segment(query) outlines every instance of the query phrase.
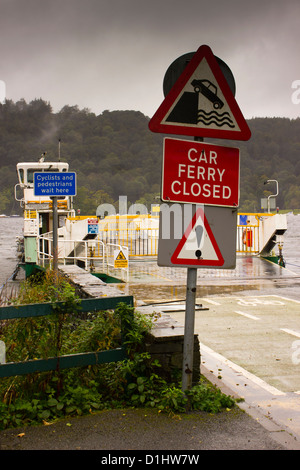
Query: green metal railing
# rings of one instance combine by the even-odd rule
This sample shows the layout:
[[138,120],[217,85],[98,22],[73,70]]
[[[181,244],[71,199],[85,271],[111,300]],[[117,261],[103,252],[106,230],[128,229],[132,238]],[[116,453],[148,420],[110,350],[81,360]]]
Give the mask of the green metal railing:
[[[61,369],[87,366],[120,361],[126,359],[126,350],[124,346],[124,337],[126,337],[126,332],[123,325],[121,325],[122,335],[122,342],[120,347],[114,349],[102,351],[66,355],[44,359],[29,360],[24,362],[5,363],[0,365],[0,378],[21,375],[37,372],[42,372]],[[57,313],[58,309],[62,313],[64,312],[65,302],[56,302],[54,307],[53,303],[32,304],[28,305],[0,307],[0,321],[19,318],[35,317],[49,315]],[[133,296],[120,296],[118,297],[113,297],[85,299],[80,300],[77,310],[79,312],[95,312],[101,310],[114,310],[120,303],[124,303],[129,306],[133,307]]]

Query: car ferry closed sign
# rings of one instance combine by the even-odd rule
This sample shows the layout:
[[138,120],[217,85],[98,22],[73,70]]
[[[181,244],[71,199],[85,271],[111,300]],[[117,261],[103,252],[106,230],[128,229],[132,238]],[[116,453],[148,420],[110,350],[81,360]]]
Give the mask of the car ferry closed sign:
[[66,196],[76,196],[76,172],[34,172],[34,195],[37,196],[59,197]]
[[162,174],[162,186],[161,197],[163,201],[233,207],[237,207],[239,203],[239,149],[226,147],[200,142],[169,138],[164,138],[164,145],[163,163]]

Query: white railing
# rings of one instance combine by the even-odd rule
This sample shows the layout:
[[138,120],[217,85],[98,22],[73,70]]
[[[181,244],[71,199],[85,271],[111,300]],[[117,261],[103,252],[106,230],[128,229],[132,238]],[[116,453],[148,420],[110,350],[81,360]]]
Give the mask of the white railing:
[[[78,240],[58,239],[58,262],[64,264],[75,264],[80,260],[84,265],[85,270],[93,271],[100,267],[101,271],[104,273],[112,274],[116,277],[121,277],[121,280],[128,281],[129,273],[128,248],[118,244],[110,243],[105,244],[102,240],[97,238],[86,240]],[[37,242],[38,264],[44,267],[50,263],[51,265],[53,258],[53,241],[52,232],[37,237]],[[121,252],[125,255],[124,267],[115,261],[116,255]]]
[[157,256],[159,228],[145,228],[141,229],[138,227],[134,228],[130,227],[123,229],[107,228],[102,231],[100,226],[99,236],[106,244],[110,243],[117,244],[128,247],[130,257],[150,257]]
[[[83,261],[86,270],[93,270],[96,264],[101,266],[104,271],[106,262],[105,249],[105,244],[100,240],[78,240],[58,239],[58,262],[65,264],[71,262],[74,264],[78,261]],[[48,233],[37,238],[38,248],[38,261],[41,266],[44,266],[53,260],[53,240],[52,233]]]

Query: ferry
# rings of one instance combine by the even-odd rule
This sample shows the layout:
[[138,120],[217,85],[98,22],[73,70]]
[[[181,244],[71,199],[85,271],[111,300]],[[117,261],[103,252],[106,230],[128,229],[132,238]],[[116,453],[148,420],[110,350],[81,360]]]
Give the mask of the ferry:
[[[58,248],[57,259],[60,264],[75,264],[87,271],[113,275],[126,281],[128,277],[130,259],[155,259],[157,254],[159,223],[159,206],[153,206],[150,213],[146,214],[103,215],[99,213],[91,216],[81,216],[75,213],[73,206],[73,196],[58,197],[57,206],[58,223],[57,240]],[[36,162],[22,162],[17,164],[17,170],[18,182],[15,186],[15,199],[19,202],[22,209],[24,218],[23,235],[18,241],[19,264],[25,271],[27,277],[38,269],[43,269],[53,262],[53,198],[46,196],[34,196],[34,172],[69,172],[69,163],[58,161],[46,162],[44,156]],[[277,213],[239,213],[237,225],[237,240],[236,251],[239,256],[260,256],[271,260],[284,267],[283,250],[283,236],[287,228],[287,222],[286,215]],[[277,246],[278,254],[274,251]]]

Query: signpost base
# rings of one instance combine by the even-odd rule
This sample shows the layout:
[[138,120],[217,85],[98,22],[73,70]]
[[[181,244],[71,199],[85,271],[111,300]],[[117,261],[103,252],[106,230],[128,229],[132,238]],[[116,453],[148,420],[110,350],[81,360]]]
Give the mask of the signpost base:
[[183,360],[182,375],[182,391],[190,389],[192,385],[193,365],[194,337],[195,309],[196,294],[197,280],[197,268],[187,268],[186,307],[185,315],[184,338]]

